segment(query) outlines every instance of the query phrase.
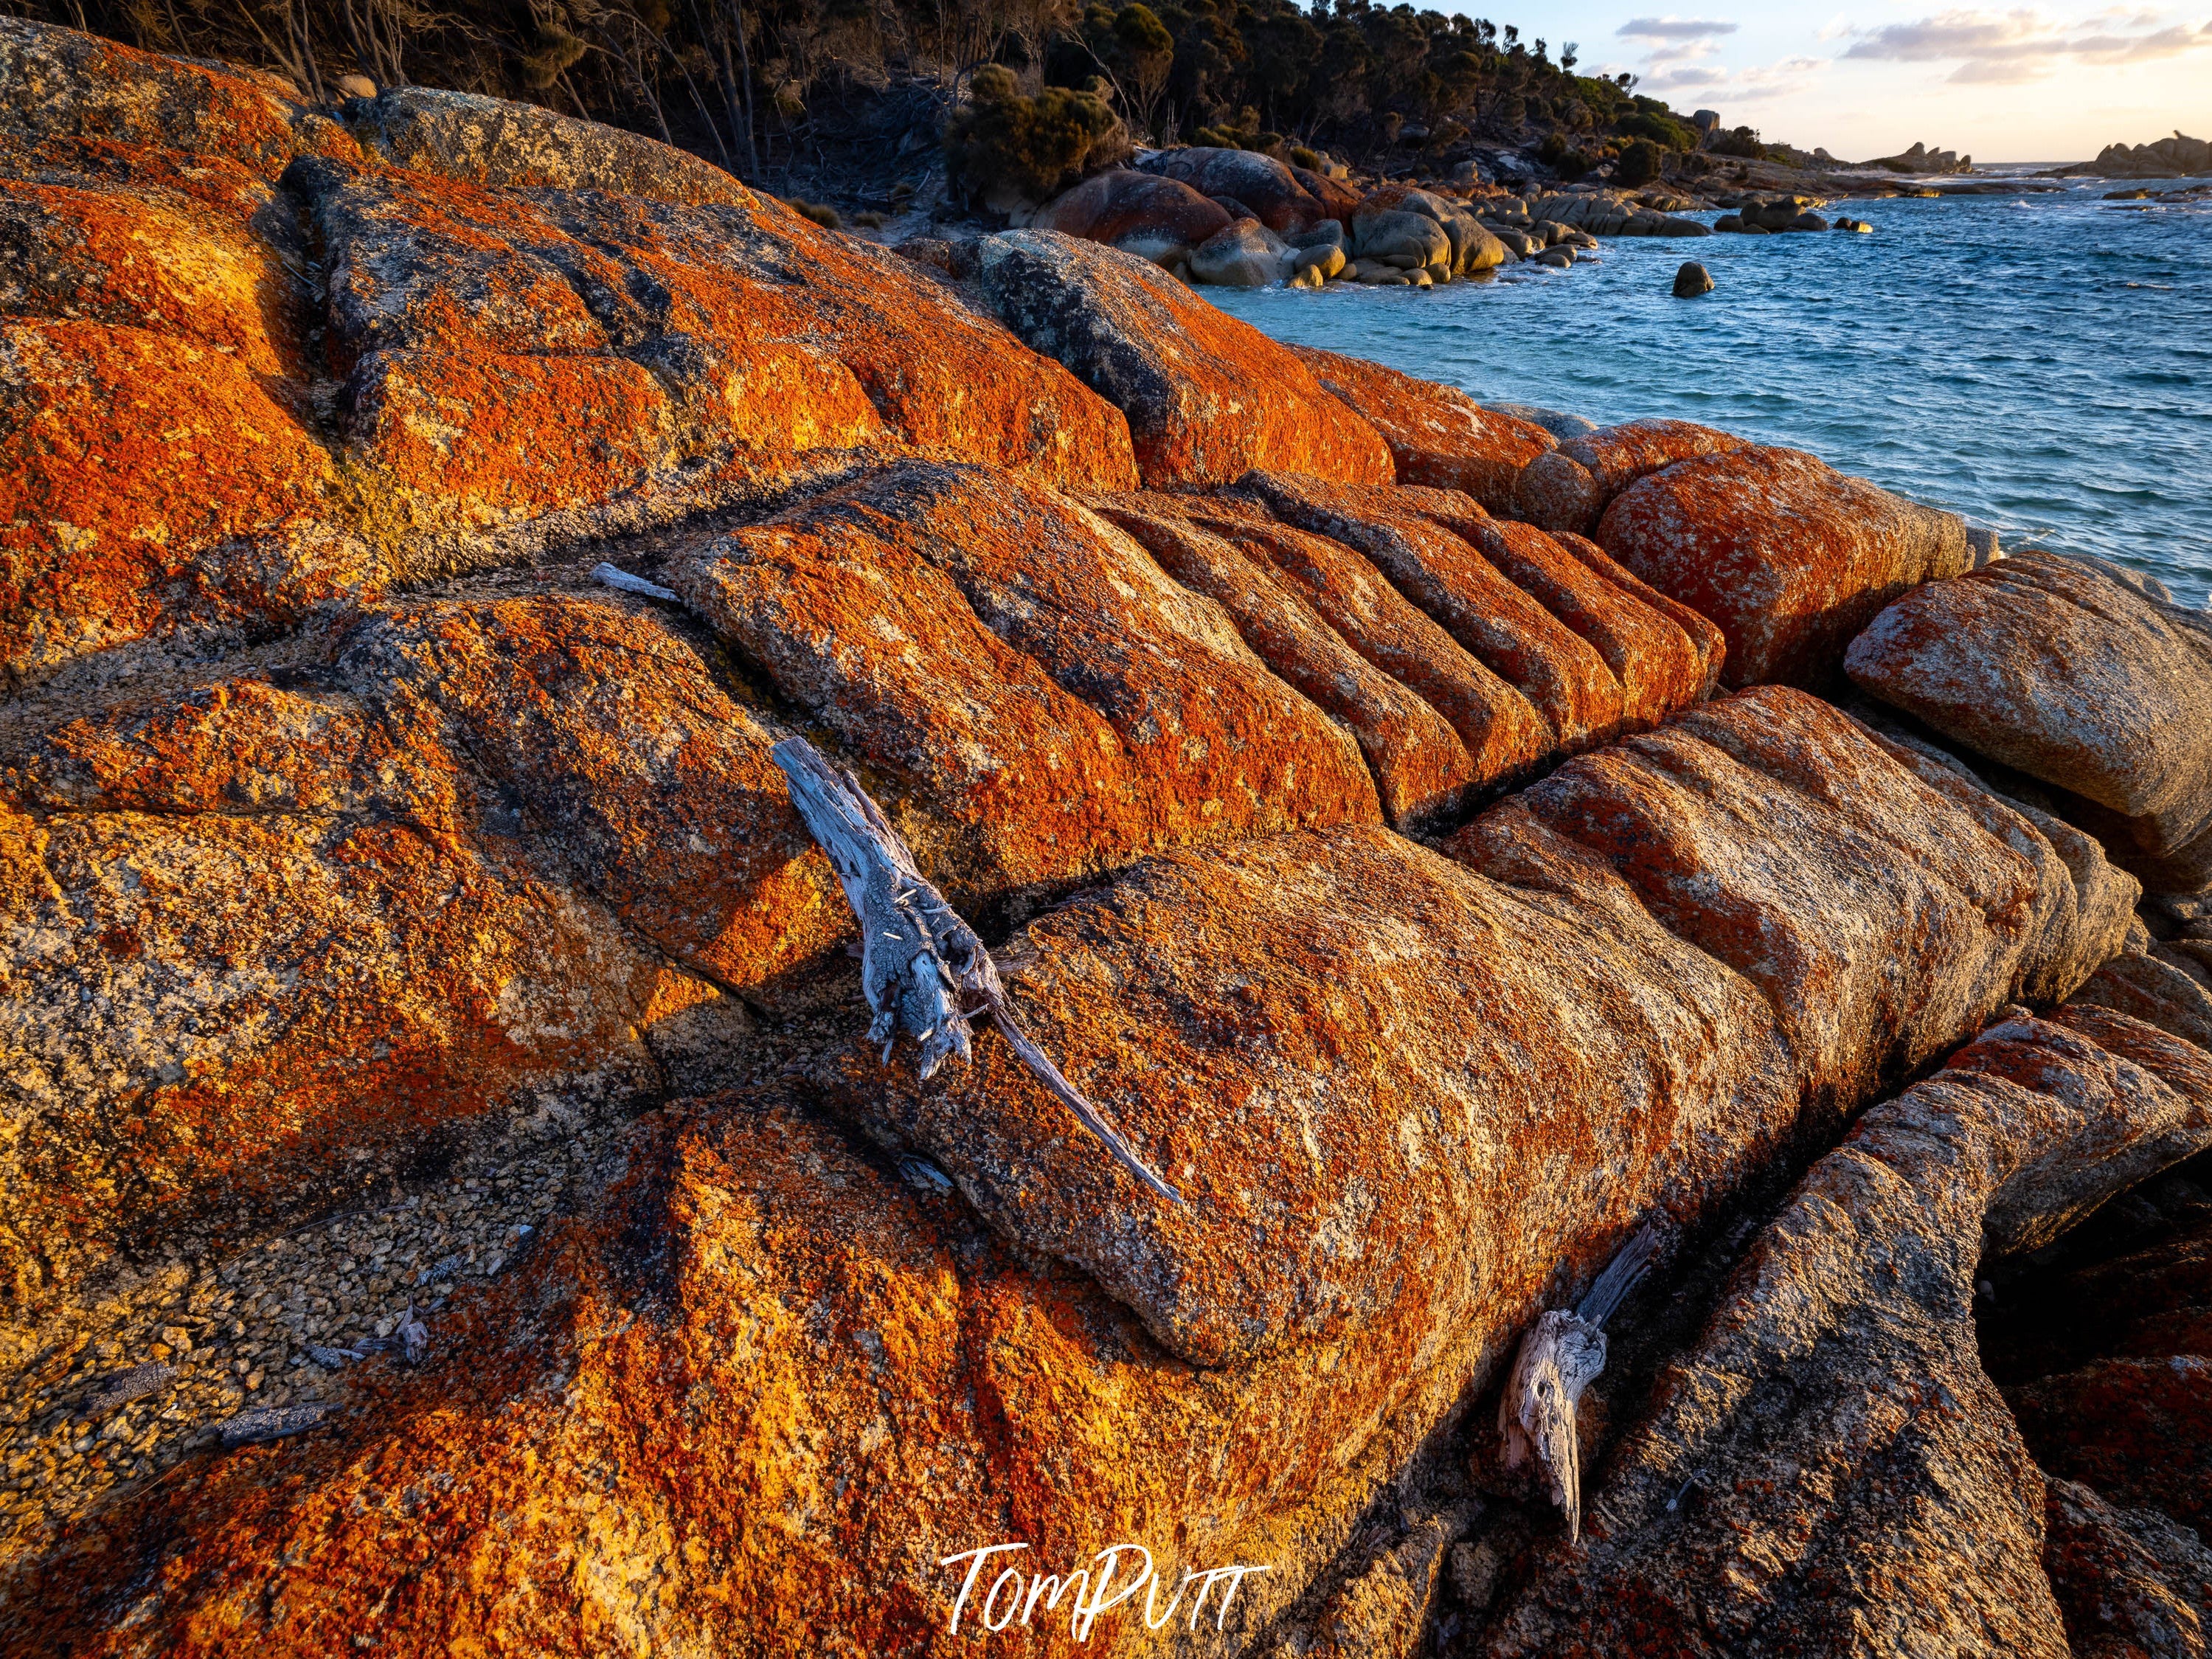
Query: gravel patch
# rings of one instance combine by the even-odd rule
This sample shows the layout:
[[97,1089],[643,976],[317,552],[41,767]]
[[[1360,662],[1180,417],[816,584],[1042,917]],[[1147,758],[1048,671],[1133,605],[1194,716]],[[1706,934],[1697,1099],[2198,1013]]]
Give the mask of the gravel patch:
[[358,1366],[439,1363],[439,1324],[450,1299],[483,1287],[526,1249],[556,1212],[569,1212],[619,1170],[623,1124],[611,1122],[575,1138],[524,1147],[512,1144],[433,1184],[255,1243],[221,1258],[180,1258],[75,1305],[53,1310],[0,1361],[7,1388],[0,1410],[0,1558],[38,1553],[60,1524],[118,1491],[158,1477],[191,1451],[304,1431],[344,1396],[346,1372]]

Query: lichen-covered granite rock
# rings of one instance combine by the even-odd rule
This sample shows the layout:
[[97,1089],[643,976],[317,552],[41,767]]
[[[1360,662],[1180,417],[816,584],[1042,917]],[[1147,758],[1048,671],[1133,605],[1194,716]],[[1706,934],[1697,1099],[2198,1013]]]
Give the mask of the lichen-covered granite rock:
[[[2206,1367],[2212,1363],[2212,1200],[2199,1158],[2131,1193],[2016,1273],[2002,1273],[1980,1308],[1981,1354],[2015,1415],[2023,1437],[2046,1473],[2051,1503],[2045,1561],[2075,1652],[2185,1654],[2199,1650],[2212,1618],[2212,1557],[2205,1551]],[[2199,1072],[2212,1076],[2212,1059],[2199,1053]]]
[[1379,817],[1376,791],[1353,742],[1249,650],[1216,601],[1175,584],[1130,538],[1073,500],[1001,473],[915,465],[875,473],[748,527],[684,548],[671,573],[678,592],[790,702],[927,809],[934,822],[915,833],[958,891],[977,896],[1110,871],[1160,844]]
[[349,100],[340,116],[366,157],[396,167],[486,185],[612,192],[683,205],[720,204],[753,211],[759,199],[728,173],[701,158],[626,131],[567,117],[541,106],[433,88],[398,85],[384,88],[373,101]]
[[2212,1524],[2212,1354],[2173,1352],[2153,1356],[2100,1358],[2076,1370],[2038,1379],[2007,1391],[2026,1441],[2043,1465],[2063,1478],[2081,1481],[2117,1504],[2156,1510],[2201,1534]]
[[1664,465],[1623,489],[1604,509],[1594,537],[1607,552],[1653,586],[1711,617],[1727,636],[1724,683],[1735,687],[1775,681],[1820,689],[1833,686],[1849,642],[1887,603],[1920,584],[1956,575],[1972,567],[1963,522],[1954,515],[1910,503],[1867,482],[1842,475],[1802,451],[1747,446]]
[[2201,614],[2151,599],[2081,561],[2027,550],[1981,570],[1915,590],[1881,612],[1851,643],[1844,666],[1856,685],[1975,752],[2066,792],[2073,817],[2102,838],[2112,854],[2158,890],[2191,892],[2212,884],[2212,624]]
[[[2142,1153],[2171,1163],[2212,1141],[2212,1056],[2119,1018],[2089,1010],[2088,1029],[2018,1017],[1990,1028],[1930,1079],[1865,1114],[1842,1146],[1817,1164],[1747,1255],[1696,1344],[1666,1368],[1646,1415],[1611,1459],[1591,1502],[1583,1548],[1553,1547],[1481,1647],[1490,1656],[1851,1654],[2069,1655],[2069,1629],[2046,1568],[2045,1492],[2034,1428],[2019,1427],[1978,1358],[1972,1313],[1981,1262],[2042,1242],[2077,1212],[2127,1185]],[[2137,1443],[2166,1491],[2168,1464],[2148,1440]]]
[[1492,566],[1527,592],[1599,653],[1621,688],[1620,729],[1641,729],[1712,694],[1726,650],[1720,632],[1710,622],[1634,579],[1588,541],[1566,532],[1550,536],[1529,525],[1489,517],[1449,491],[1407,489],[1404,500],[1421,515],[1434,520],[1475,548]]
[[[1876,1407],[1949,1397],[1977,1566],[1925,1601],[1965,1607],[2024,1560],[2007,1628],[2040,1642],[2053,1601],[2084,1631],[2139,1631],[2186,1599],[2190,1559],[2150,1516],[2197,1464],[2123,1481],[2128,1435],[2197,1419],[2127,1367],[2196,1352],[2184,1272],[2121,1339],[2003,1380],[2083,1490],[2037,1568],[2045,1497],[1955,1335],[1950,1279],[1885,1278],[1875,1258],[1941,1209],[1915,1260],[1960,1267],[1975,1230],[2031,1260],[2133,1214],[2205,1131],[2191,1056],[2197,915],[2139,891],[2017,774],[1984,776],[1903,721],[1758,681],[1824,678],[1866,613],[1946,565],[1947,524],[1785,453],[1616,428],[1573,459],[1607,507],[1598,538],[1495,516],[1548,441],[1413,380],[1266,341],[1131,254],[1037,229],[914,259],[814,225],[698,158],[537,108],[410,87],[314,109],[289,82],[0,23],[0,1646],[15,1653],[974,1652],[977,1629],[1007,1650],[1401,1655],[1474,1639],[1437,1607],[1511,1595],[1522,1559],[1451,1547],[1479,1516],[1466,1435],[1530,1322],[1576,1298],[1640,1228],[1705,1243],[1704,1286],[1868,1101],[1928,1074],[2009,1003],[2117,1003],[2009,1021],[1918,1092],[1996,1088],[2002,1112],[1863,1133],[1929,1179],[1822,1215],[1832,1332],[1903,1334],[1852,1347]],[[910,867],[989,940],[1006,1001],[975,1012],[974,1055],[918,1079],[911,1045],[867,1037],[858,923],[775,757],[802,737],[910,843]],[[1244,152],[1180,153],[1291,215],[1352,215],[1462,267],[1490,254],[1455,202],[1395,186],[1369,200]],[[1069,1109],[1072,1087],[1182,1195],[1139,1187]],[[1872,1576],[1832,1595],[1820,1629],[1898,1627]],[[1778,1536],[1839,1538],[1819,1492],[1759,1508]],[[2119,1437],[2084,1436],[2068,1413],[2133,1380]],[[1799,1359],[1770,1342],[1745,1386],[1786,1389]],[[1797,1331],[1784,1280],[1746,1328]],[[1889,1532],[1839,1544],[1850,1561],[1906,1559]],[[1867,1515],[1931,1512],[1910,1479]]]
[[1025,229],[986,239],[978,252],[975,285],[990,309],[1030,348],[1058,362],[1127,416],[1144,483],[1153,488],[1228,483],[1254,467],[1282,469],[1358,483],[1392,482],[1391,451],[1373,427],[1324,389],[1294,353],[1227,315],[1142,258],[1051,231]]
[[638,525],[893,453],[974,459],[1090,488],[1126,488],[1136,477],[1126,420],[1115,410],[906,262],[819,228],[689,156],[545,112],[404,90],[360,107],[371,144],[254,81],[9,21],[3,40],[21,91],[0,114],[0,245],[27,251],[1,296],[0,555],[0,674],[20,684],[149,635],[249,643],[457,565],[502,563],[577,533]]
[[[2020,1000],[2039,1005],[2076,996],[2095,1000],[2087,988],[2108,981],[2116,969],[2137,961],[2142,942],[2128,913],[2141,894],[2140,883],[2108,863],[2097,842],[2063,820],[1992,787],[1955,757],[1878,716],[1880,711],[1862,706],[1857,714],[1874,731],[1877,742],[1926,783],[1959,805],[2038,867],[2038,914],[2033,930],[2043,945],[2025,967],[2017,994]],[[2144,1018],[2136,1008],[2112,1005]],[[2169,1030],[2162,1017],[2149,1021]],[[2198,1039],[2186,1030],[2176,1034]]]
[[[1999,833],[1990,811],[1971,811],[1883,750],[1866,731],[1805,694],[1772,687],[1717,703],[1574,761],[1476,819],[1445,846],[1484,869],[1507,868],[1534,849],[1567,848],[1592,880],[1617,883],[1674,930],[1755,984],[1770,998],[1806,1089],[1860,1100],[1901,1080],[1964,1036],[1985,1010],[2015,998],[2027,980],[2047,995],[2063,996],[2126,938],[2130,884],[2077,882],[2060,859],[2030,855],[2037,832],[2022,818]],[[2072,906],[2053,906],[2041,895],[2051,883],[2075,886]],[[2066,945],[2063,964],[2051,963],[2052,942]]]
[[1029,353],[907,262],[827,233],[766,198],[675,206],[645,197],[507,190],[316,161],[288,172],[287,183],[307,200],[330,263],[329,347],[353,411],[353,447],[365,463],[465,521],[484,523],[660,493],[678,500],[728,478],[753,491],[815,453],[902,451],[1030,471],[1056,482],[1111,489],[1134,482],[1125,422],[1056,365]]
[[1185,511],[1182,501],[1141,495],[1119,498],[1100,508],[1107,520],[1130,533],[1179,585],[1221,603],[1247,644],[1278,674],[1352,732],[1373,775],[1384,812],[1392,824],[1409,831],[1451,820],[1468,801],[1474,769],[1466,747],[1445,717],[1418,694],[1363,657],[1265,556],[1248,550]]
[[[396,1651],[434,1651],[495,1627],[523,1643],[707,1642],[729,1652],[781,1652],[829,1617],[879,1645],[947,1649],[956,1552],[1014,1538],[1070,1566],[1113,1537],[1146,1540],[1166,1559],[1271,1561],[1230,1628],[1254,1633],[1322,1569],[1373,1492],[1498,1363],[1536,1304],[1574,1294],[1641,1217],[1693,1223],[1784,1144],[1835,1116],[1761,987],[1685,939],[1564,843],[1522,836],[1476,873],[1368,825],[1169,854],[1024,929],[1001,954],[1023,1015],[1068,1073],[1194,1200],[1171,1210],[1140,1195],[989,1036],[974,1067],[915,1086],[854,1045],[824,1048],[804,1088],[903,1154],[926,1149],[960,1196],[919,1199],[801,1109],[726,1104],[640,1143],[629,1190],[444,1339],[478,1361],[393,1389],[369,1372],[331,1437],[195,1466],[97,1519],[9,1597],[10,1627],[205,1647],[246,1640],[301,1649],[376,1614]],[[1901,855],[1844,836],[1790,842],[1805,884],[1844,883]],[[1742,725],[1844,730],[1849,723],[1805,698],[1736,705]],[[2004,959],[2018,943],[1950,908],[1930,918],[1964,951]],[[1887,1019],[1923,1023],[1906,1049],[1930,1043],[1948,1006],[1910,991]],[[1930,832],[1972,843],[1979,832],[1929,796]],[[1895,763],[1861,738],[1853,783],[1862,791]],[[104,1585],[144,1581],[127,1629]],[[1125,1651],[1152,1640],[1127,1619],[1099,1628]],[[871,1578],[839,1565],[873,1550]]]
[[304,107],[299,90],[281,76],[252,70],[137,52],[94,36],[11,17],[0,20],[0,78],[8,88],[0,122],[11,149],[24,143],[53,142],[80,155],[116,159],[118,150],[160,149],[233,165],[272,180],[294,155],[308,153],[354,155],[359,148],[343,126],[326,113]]
[[1621,491],[1643,477],[1682,460],[1745,448],[1748,440],[1686,420],[1650,419],[1626,422],[1567,439],[1530,458],[1515,479],[1514,502],[1521,515],[1544,529],[1593,535],[1606,507]]
[[1243,506],[1206,501],[1192,517],[1273,568],[1363,658],[1419,696],[1447,721],[1465,746],[1470,763],[1469,781],[1484,793],[1519,781],[1555,752],[1556,735],[1527,697],[1459,643],[1443,626],[1398,590],[1362,553],[1327,537],[1279,523],[1254,502]]
[[2212,1559],[2197,1532],[2155,1510],[2116,1506],[2079,1482],[2046,1479],[2048,1505],[2044,1562],[2072,1650],[2075,1655],[2189,1654],[2205,1650],[2212,1611]]
[[1292,347],[1322,386],[1372,425],[1389,445],[1400,483],[1464,491],[1492,512],[1510,513],[1517,506],[1517,484],[1524,467],[1554,447],[1556,441],[1540,426],[1482,407],[1465,393],[1356,357],[1312,348]]
[[128,695],[7,744],[0,765],[9,823],[6,1054],[5,1283],[20,1308],[112,1257],[210,1228],[233,1240],[425,1165],[477,1131],[620,1103],[660,1086],[653,1045],[704,1018],[746,1019],[733,1005],[850,932],[850,917],[767,760],[771,735],[716,684],[694,645],[621,600],[555,598],[398,607],[344,635],[320,659],[222,678],[176,696]]
[[1620,729],[1624,694],[1618,679],[1593,645],[1422,508],[1422,496],[1413,491],[1330,483],[1295,475],[1255,471],[1238,484],[1284,521],[1354,547],[1469,653],[1528,699],[1545,724],[1547,749],[1571,751]]
[[[1511,1199],[1522,1124],[1545,1123],[1556,1107],[1478,1107],[1507,1086],[1578,1096],[1583,1077],[1661,1092],[1621,1123],[1635,1138],[1720,1109],[1667,1100],[1680,1084],[1739,1091],[1713,1151],[1740,1134],[1784,1137],[1835,1116],[1971,1034],[2035,957],[2035,866],[1890,757],[1853,723],[1802,693],[1750,693],[1571,764],[1483,816],[1446,845],[1484,879],[1470,880],[1379,830],[1355,830],[1161,860],[1032,925],[1016,945],[1024,1007],[1066,1072],[1194,1201],[1186,1210],[1138,1202],[1118,1166],[1098,1164],[1049,1096],[997,1060],[921,1091],[885,1086],[870,1066],[848,1081],[856,1112],[934,1157],[994,1221],[1027,1246],[1080,1264],[1179,1353],[1210,1364],[1355,1328],[1386,1295],[1457,1296],[1467,1252],[1533,1249],[1534,1214],[1491,1234],[1486,1207]],[[1581,1212],[1597,1214],[1639,1182],[1672,1180],[1665,1157],[1632,1140],[1591,1162]],[[1422,1032],[1455,1033],[1460,1058],[1424,1055]],[[1387,1139],[1358,1130],[1386,1105],[1400,1127]],[[1251,1071],[1257,1054],[1301,1080],[1265,1083]],[[1754,1051],[1758,1081],[1724,1080]],[[1427,959],[1436,969],[1401,981],[1396,963]],[[1224,1009],[1220,1020],[1190,1018],[1193,1003]],[[1662,1073],[1636,1054],[1673,1055]],[[1490,1073],[1474,1097],[1458,1080]]]

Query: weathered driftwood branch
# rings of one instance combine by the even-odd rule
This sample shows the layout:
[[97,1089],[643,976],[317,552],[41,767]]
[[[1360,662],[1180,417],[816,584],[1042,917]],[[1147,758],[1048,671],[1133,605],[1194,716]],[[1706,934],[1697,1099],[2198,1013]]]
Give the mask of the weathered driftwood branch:
[[1581,1475],[1576,1415],[1580,1395],[1605,1367],[1607,1346],[1602,1327],[1648,1270],[1659,1249],[1659,1236],[1647,1225],[1625,1244],[1574,1310],[1555,1310],[1543,1313],[1524,1340],[1500,1404],[1499,1424],[1507,1468],[1524,1468],[1532,1457],[1547,1472],[1553,1501],[1564,1509],[1571,1540],[1578,1541],[1581,1514]]
[[887,1065],[901,1028],[921,1044],[920,1076],[931,1078],[947,1058],[971,1059],[973,1020],[987,1017],[996,1025],[1019,1059],[1131,1172],[1159,1194],[1180,1204],[1180,1196],[1066,1079],[1023,1028],[1010,1006],[996,967],[981,940],[921,872],[906,843],[851,774],[833,767],[803,738],[776,744],[771,756],[787,776],[793,805],[827,855],[861,927],[864,991],[873,1016],[869,1032]]
[[672,601],[680,598],[674,591],[604,562],[594,567],[591,574],[593,578],[603,584],[619,590],[659,600]]

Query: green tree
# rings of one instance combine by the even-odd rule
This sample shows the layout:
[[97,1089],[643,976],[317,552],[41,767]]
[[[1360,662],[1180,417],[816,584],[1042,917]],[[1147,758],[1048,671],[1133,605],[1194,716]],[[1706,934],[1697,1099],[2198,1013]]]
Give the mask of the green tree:
[[1661,177],[1668,153],[1666,149],[1647,138],[1638,138],[1631,143],[1623,151],[1616,167],[1615,178],[1621,185],[1632,188],[1648,184]]
[[950,179],[971,198],[990,199],[1009,194],[1041,204],[1091,172],[1127,156],[1129,148],[1127,131],[1109,103],[1094,91],[1049,87],[1033,97],[1023,94],[1014,73],[1002,65],[991,64],[975,71],[969,82],[970,100],[951,118],[945,137]]

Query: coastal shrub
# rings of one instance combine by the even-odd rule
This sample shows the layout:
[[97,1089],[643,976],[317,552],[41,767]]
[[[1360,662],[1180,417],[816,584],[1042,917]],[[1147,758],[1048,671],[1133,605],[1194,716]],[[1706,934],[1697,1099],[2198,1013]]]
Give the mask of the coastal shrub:
[[1624,138],[1644,139],[1679,153],[1686,153],[1698,149],[1698,137],[1694,129],[1668,116],[1647,112],[1639,112],[1614,122],[1614,132]]
[[561,76],[585,57],[590,49],[585,41],[566,30],[556,26],[541,32],[536,52],[526,53],[520,58],[524,83],[534,90],[543,91],[552,88]]
[[970,100],[949,120],[944,136],[949,176],[957,187],[970,195],[986,197],[1004,191],[1040,204],[1091,173],[1127,157],[1132,149],[1127,131],[1108,102],[1096,90],[1048,88],[1036,96],[1024,95],[1012,70],[990,64],[975,71],[970,81]]
[[1757,159],[1764,155],[1765,148],[1759,132],[1748,125],[1743,125],[1729,131],[1717,131],[1707,143],[1707,148],[1715,154],[1746,159]]
[[1614,176],[1617,183],[1633,188],[1650,183],[1661,176],[1668,153],[1662,146],[1646,138],[1638,138],[1622,151]]
[[838,211],[832,206],[810,203],[800,198],[786,198],[786,204],[802,216],[824,228],[834,230],[842,228],[842,220]]
[[1232,116],[1220,118],[1193,132],[1188,142],[1194,146],[1255,150],[1261,148],[1259,110],[1249,105],[1243,106]]
[[1571,142],[1561,132],[1555,131],[1547,134],[1538,147],[1537,156],[1562,179],[1571,180],[1584,176],[1595,163],[1594,158]]
[[1309,171],[1319,172],[1323,165],[1323,160],[1319,153],[1305,146],[1295,146],[1290,150],[1289,158],[1291,164]]

